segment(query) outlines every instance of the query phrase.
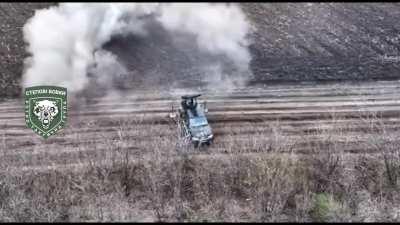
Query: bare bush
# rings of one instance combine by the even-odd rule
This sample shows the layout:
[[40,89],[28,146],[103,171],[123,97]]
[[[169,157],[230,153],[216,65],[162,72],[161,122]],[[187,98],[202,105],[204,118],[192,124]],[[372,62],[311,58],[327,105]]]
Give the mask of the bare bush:
[[[305,133],[297,139],[285,139],[289,128],[278,121],[268,124],[245,137],[248,141],[236,142],[234,129],[224,136],[224,140],[215,144],[221,151],[215,153],[203,148],[195,149],[190,145],[182,144],[179,132],[169,132],[176,129],[176,124],[161,124],[144,122],[144,118],[134,118],[119,121],[117,129],[108,131],[107,135],[93,133],[93,139],[84,139],[78,135],[70,137],[79,140],[79,145],[70,150],[79,153],[65,163],[74,162],[77,169],[56,168],[44,170],[23,172],[6,169],[3,163],[0,178],[0,221],[143,221],[182,222],[203,221],[216,222],[227,221],[232,222],[255,221],[263,222],[280,221],[308,222],[313,221],[398,221],[399,183],[399,152],[397,146],[398,137],[376,116],[363,117],[358,121],[365,133],[357,133],[357,147],[376,150],[377,154],[347,154],[356,145],[346,136],[354,127],[340,124],[343,119],[332,113],[330,123],[307,128]],[[38,167],[46,165],[46,160],[50,155],[34,162]],[[301,147],[306,154],[297,154],[296,147]],[[8,157],[9,153],[3,150],[1,154]],[[3,138],[2,150],[7,146]],[[87,133],[91,135],[89,126]]]

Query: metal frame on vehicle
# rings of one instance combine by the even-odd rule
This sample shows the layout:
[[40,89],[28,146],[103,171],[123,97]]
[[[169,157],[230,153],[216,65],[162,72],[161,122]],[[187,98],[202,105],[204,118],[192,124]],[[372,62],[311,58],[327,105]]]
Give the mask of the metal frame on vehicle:
[[[213,139],[213,135],[206,116],[205,113],[209,111],[206,108],[206,102],[201,103],[196,100],[202,95],[198,94],[196,95],[186,95],[181,97],[182,99],[178,112],[179,117],[177,122],[180,130],[180,134],[184,141],[185,142],[192,142],[195,146],[199,146],[204,143],[210,145]],[[207,128],[203,128],[212,133],[210,133],[206,138],[196,139],[191,131],[190,124],[190,118],[197,117],[199,111],[190,111],[194,113],[192,114],[187,110],[202,110],[200,114],[205,117]],[[190,100],[190,104],[186,103]],[[174,115],[170,117],[177,117]]]

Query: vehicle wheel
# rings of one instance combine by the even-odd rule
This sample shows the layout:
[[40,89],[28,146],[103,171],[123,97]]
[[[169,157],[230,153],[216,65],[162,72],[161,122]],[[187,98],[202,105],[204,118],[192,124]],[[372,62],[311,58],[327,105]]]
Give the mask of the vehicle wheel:
[[208,146],[212,145],[211,144],[211,140],[209,141],[207,141],[206,144]]
[[197,141],[196,141],[193,143],[195,148],[198,148],[200,145],[201,144]]

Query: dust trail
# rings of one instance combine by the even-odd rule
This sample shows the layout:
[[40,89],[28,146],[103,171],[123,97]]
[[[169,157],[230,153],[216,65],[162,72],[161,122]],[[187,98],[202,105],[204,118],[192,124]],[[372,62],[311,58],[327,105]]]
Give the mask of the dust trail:
[[[118,57],[101,48],[114,36],[119,35],[136,35],[144,37],[149,35],[145,25],[146,21],[152,18],[159,22],[173,37],[183,33],[195,36],[197,45],[200,50],[212,55],[223,55],[231,60],[234,64],[238,73],[248,74],[250,57],[247,47],[249,43],[247,38],[250,27],[244,14],[238,6],[234,4],[188,3],[61,3],[57,6],[36,11],[34,15],[23,27],[24,39],[28,45],[27,50],[31,56],[26,59],[23,77],[23,87],[38,85],[56,85],[66,87],[71,94],[84,90],[89,86],[90,76],[94,76],[99,85],[111,86],[112,78],[126,72],[124,65],[120,63]],[[214,69],[214,77],[223,76],[218,64],[209,66]]]

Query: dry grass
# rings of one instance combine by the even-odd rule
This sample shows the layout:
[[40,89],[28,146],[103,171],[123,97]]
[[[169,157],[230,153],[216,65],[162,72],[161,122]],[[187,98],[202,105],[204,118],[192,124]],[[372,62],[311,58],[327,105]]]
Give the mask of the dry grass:
[[[311,154],[295,154],[296,140],[286,140],[282,133],[283,128],[279,121],[267,125],[271,135],[267,135],[262,131],[249,135],[247,142],[235,143],[234,130],[225,145],[226,152],[215,154],[180,144],[178,132],[172,132],[168,135],[155,135],[153,141],[143,142],[130,140],[131,136],[142,136],[149,133],[160,134],[157,126],[147,125],[141,129],[132,128],[140,125],[141,119],[119,121],[116,138],[101,137],[101,141],[82,140],[78,154],[70,161],[79,162],[81,166],[75,169],[27,170],[23,172],[14,170],[7,170],[7,164],[3,164],[0,176],[0,221],[154,221],[294,221],[298,222],[315,221],[400,221],[400,194],[400,152],[396,143],[399,139],[395,132],[388,131],[377,115],[360,116],[360,124],[368,124],[366,132],[369,136],[368,143],[362,143],[367,147],[376,149],[377,154],[348,154],[341,148],[352,143],[345,140],[339,144],[337,140],[346,138],[346,127],[339,126],[334,122],[339,119],[332,115],[332,122],[329,129],[317,129],[302,138]],[[6,154],[7,143],[4,135],[1,142],[2,154]],[[322,141],[315,142],[314,136],[320,137]],[[171,125],[168,129],[175,131],[175,126]],[[259,150],[249,153],[246,149]],[[48,159],[36,159],[40,163]]]

